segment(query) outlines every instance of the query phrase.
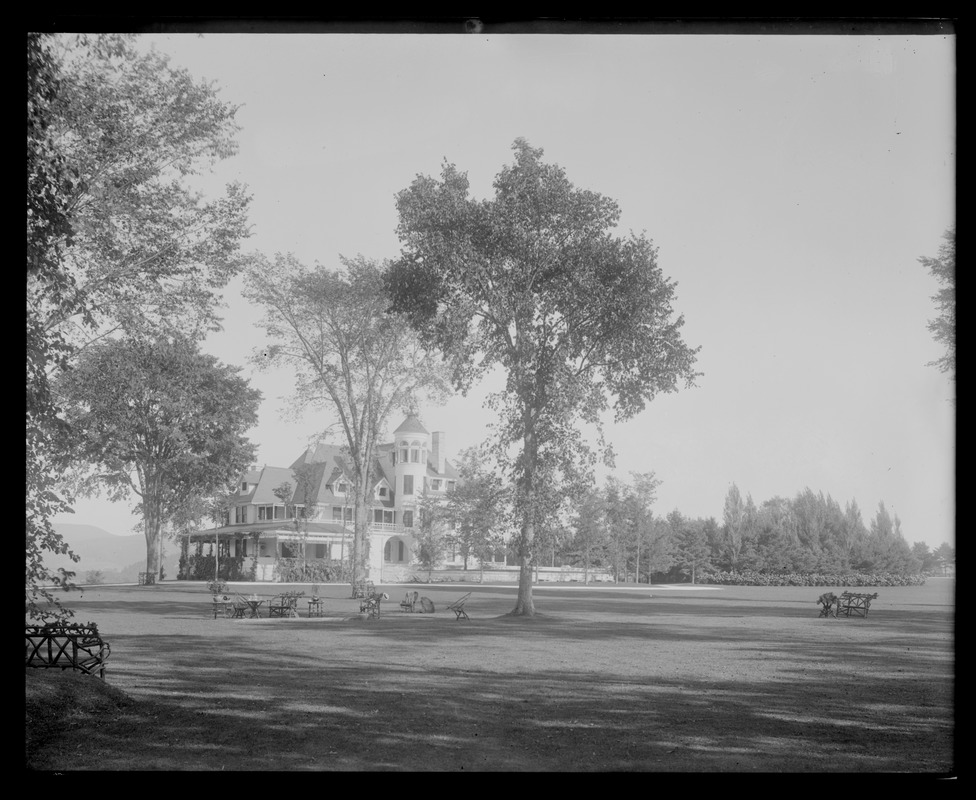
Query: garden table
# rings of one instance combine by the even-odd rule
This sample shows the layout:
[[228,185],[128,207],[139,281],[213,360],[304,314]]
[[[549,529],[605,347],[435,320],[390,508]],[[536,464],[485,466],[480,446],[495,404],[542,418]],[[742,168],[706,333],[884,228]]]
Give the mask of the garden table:
[[260,618],[259,610],[260,606],[265,602],[263,599],[242,598],[248,607],[248,618]]

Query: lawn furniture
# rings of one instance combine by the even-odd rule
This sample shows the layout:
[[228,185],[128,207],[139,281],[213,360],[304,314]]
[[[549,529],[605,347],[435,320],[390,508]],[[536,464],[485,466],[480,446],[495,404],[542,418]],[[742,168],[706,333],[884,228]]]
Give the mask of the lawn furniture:
[[833,592],[828,592],[821,595],[817,601],[821,607],[819,617],[827,617],[832,614],[836,619],[837,613],[835,607],[840,600]]
[[304,595],[304,592],[286,592],[274,596],[268,603],[269,617],[289,617],[294,618],[299,616],[297,605],[299,598]]
[[373,581],[363,580],[361,581],[357,581],[353,586],[353,598],[355,599],[368,597],[375,594],[375,587]]
[[448,610],[453,611],[456,615],[456,620],[464,619],[468,620],[469,618],[464,608],[466,602],[472,593],[468,593],[452,604],[447,606]]
[[314,617],[323,616],[324,612],[322,608],[322,600],[316,596],[308,599],[308,617]]
[[853,593],[845,591],[841,595],[837,602],[835,615],[866,617],[868,614],[872,600],[878,598],[878,593],[868,594]]
[[386,593],[378,593],[374,592],[363,599],[360,605],[360,612],[365,613],[371,618],[380,619],[381,605],[382,601],[390,598]]
[[259,608],[265,601],[256,597],[247,598],[238,594],[232,606],[232,618],[260,618]]
[[230,617],[233,612],[233,604],[227,596],[221,597],[214,595],[213,598],[213,618],[216,619],[220,616],[225,617]]
[[50,623],[43,625],[26,625],[26,666],[36,668],[58,668],[64,670],[71,669],[87,674],[94,675],[104,680],[105,663],[110,654],[110,646],[102,639],[95,624]]
[[419,597],[419,593],[415,591],[411,593],[407,592],[403,601],[401,601],[400,606],[401,611],[415,612]]

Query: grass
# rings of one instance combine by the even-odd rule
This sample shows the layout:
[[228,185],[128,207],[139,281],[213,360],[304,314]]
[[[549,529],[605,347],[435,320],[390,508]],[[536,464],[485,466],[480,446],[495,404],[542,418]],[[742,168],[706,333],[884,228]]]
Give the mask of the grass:
[[[79,621],[94,621],[112,649],[105,680],[34,668],[27,673],[27,767],[32,770],[437,771],[886,772],[944,775],[954,772],[954,580],[935,579],[920,587],[880,588],[867,619],[818,618],[820,588],[738,587],[706,588],[536,586],[536,618],[511,618],[515,587],[460,584],[413,587],[436,603],[435,614],[403,614],[397,606],[408,586],[379,587],[391,594],[379,620],[362,620],[346,586],[323,586],[326,618],[213,620],[204,584],[167,583],[148,587],[89,587],[67,598]],[[469,621],[458,621],[445,607],[470,589]],[[285,587],[247,584],[233,587],[269,595]]]

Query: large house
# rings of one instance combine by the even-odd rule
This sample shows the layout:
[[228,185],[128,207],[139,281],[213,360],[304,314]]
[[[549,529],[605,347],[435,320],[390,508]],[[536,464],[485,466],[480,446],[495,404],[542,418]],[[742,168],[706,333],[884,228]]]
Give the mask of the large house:
[[[257,581],[280,580],[282,565],[293,559],[344,562],[350,558],[354,523],[353,473],[348,458],[341,446],[320,444],[303,452],[290,467],[268,467],[251,470],[241,477],[229,501],[223,526],[190,534],[187,543],[188,560],[202,556],[213,557],[214,551],[226,568],[233,564],[244,565]],[[423,496],[444,497],[458,479],[456,468],[445,458],[445,433],[427,431],[416,414],[409,414],[393,433],[393,441],[378,446],[374,455],[369,514],[369,549],[368,578],[377,583],[405,582],[417,573],[415,535],[420,501]]]

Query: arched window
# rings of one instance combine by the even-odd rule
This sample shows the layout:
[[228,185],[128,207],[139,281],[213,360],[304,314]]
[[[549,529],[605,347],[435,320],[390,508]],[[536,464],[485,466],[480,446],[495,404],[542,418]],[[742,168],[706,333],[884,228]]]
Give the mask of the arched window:
[[420,442],[415,440],[416,441],[411,442],[410,453],[410,459],[411,463],[420,463]]
[[393,537],[386,542],[384,549],[384,562],[391,563],[397,562],[401,563],[406,560],[406,549],[404,541],[398,537]]

